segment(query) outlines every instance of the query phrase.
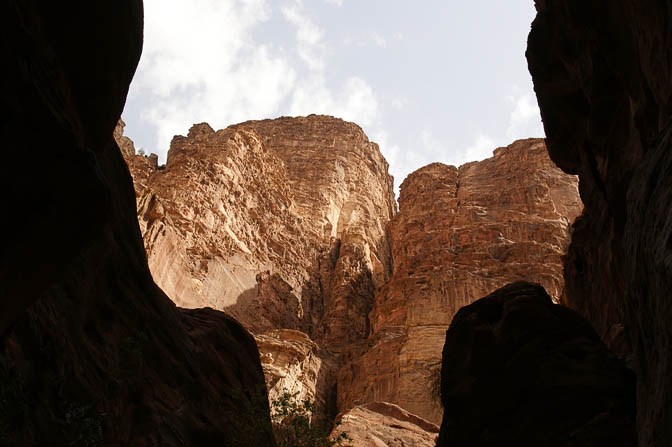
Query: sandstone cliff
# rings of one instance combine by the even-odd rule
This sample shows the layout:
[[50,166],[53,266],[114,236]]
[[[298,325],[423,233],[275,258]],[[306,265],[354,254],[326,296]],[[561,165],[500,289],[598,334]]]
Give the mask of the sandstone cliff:
[[300,329],[328,345],[344,344],[367,335],[366,317],[373,301],[373,288],[384,283],[390,269],[389,249],[384,238],[385,226],[396,210],[387,164],[374,143],[370,143],[359,127],[330,117],[312,116],[242,123],[216,132],[206,124],[193,126],[187,137],[174,137],[164,170],[155,168],[147,175],[148,159],[137,155],[127,159],[136,180],[139,216],[153,277],[181,307],[209,306],[229,312],[257,333],[276,328]]
[[563,293],[561,257],[567,247],[569,226],[581,209],[576,178],[563,173],[550,162],[543,140],[522,140],[497,150],[490,159],[456,168],[436,163],[414,172],[402,185],[400,212],[396,216],[387,164],[357,126],[326,116],[246,122],[216,132],[204,124],[193,126],[187,137],[174,137],[166,167],[147,176],[148,159],[137,155],[128,164],[137,172],[138,211],[152,270],[158,282],[175,293],[179,305],[211,305],[228,311],[256,333],[271,400],[285,388],[317,402],[320,416],[374,402],[390,402],[437,424],[442,418],[439,390],[440,362],[445,330],[459,308],[513,280],[526,279],[544,284],[557,302]]
[[[3,152],[0,177],[4,199],[0,267],[0,444],[13,446],[176,445],[274,445],[267,403],[250,401],[249,393],[263,386],[264,380],[255,341],[240,325],[222,313],[211,310],[179,310],[152,281],[138,225],[132,180],[113,135],[142,46],[142,1],[46,2],[4,2],[0,8],[0,50],[3,62],[1,99]],[[240,423],[255,423],[255,433],[238,430]]]
[[608,343],[631,362],[637,373],[639,446],[668,446],[672,440],[672,332],[669,328],[672,312],[669,295],[672,288],[672,214],[668,211],[672,189],[670,170],[671,164],[672,59],[669,48],[672,41],[672,17],[669,2],[659,0],[591,1],[536,1],[538,13],[528,40],[527,57],[548,138],[548,149],[553,160],[567,172],[578,174],[585,211],[576,223],[565,267],[567,294],[565,302],[585,316]]
[[[336,415],[335,388],[339,354],[353,342],[363,340],[369,333],[368,315],[373,305],[375,287],[384,284],[392,267],[385,229],[396,208],[387,162],[358,126],[325,115],[246,122],[216,132],[206,124],[193,125],[186,137],[178,136],[173,139],[165,167],[159,168],[153,160],[130,151],[124,153],[136,184],[138,215],[152,274],[178,305],[186,307],[208,306],[228,312],[256,334],[272,401],[285,389],[299,393],[298,399],[316,399],[318,418]],[[120,122],[116,132],[120,146],[130,147]]]
[[457,310],[509,282],[522,279],[542,283],[556,301],[561,298],[563,287],[561,258],[569,241],[568,227],[581,210],[576,178],[565,174],[550,162],[543,140],[529,138],[495,150],[493,157],[480,162],[469,163],[457,168],[437,163],[431,164],[411,174],[401,185],[400,210],[388,226],[393,263],[393,274],[388,282],[375,291],[376,303],[370,315],[371,333],[366,343],[352,354],[352,361],[340,370],[338,385],[338,410],[343,411],[357,404],[378,401],[390,402],[437,424],[441,421],[442,408],[439,400],[438,377],[446,329]]

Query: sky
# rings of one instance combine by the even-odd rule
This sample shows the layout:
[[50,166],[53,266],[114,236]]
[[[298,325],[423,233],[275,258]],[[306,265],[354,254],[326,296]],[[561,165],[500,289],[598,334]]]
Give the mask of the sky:
[[371,140],[378,143],[398,186],[410,172],[435,161],[457,165],[491,156],[494,149],[522,138],[545,136],[524,55],[527,37],[535,12],[531,0],[145,0],[144,49],[122,117],[126,123],[125,134],[148,153],[155,152],[163,163],[173,135],[185,135],[193,123],[207,122],[217,130],[246,120],[307,115],[312,113],[332,115],[359,124]]

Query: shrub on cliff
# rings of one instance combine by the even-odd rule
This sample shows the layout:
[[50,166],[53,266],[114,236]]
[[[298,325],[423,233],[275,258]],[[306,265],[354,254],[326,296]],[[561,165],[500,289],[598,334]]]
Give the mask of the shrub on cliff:
[[290,393],[285,389],[282,394],[271,402],[271,418],[278,447],[323,447],[348,446],[349,436],[344,432],[333,438],[329,437],[331,427],[321,424],[311,423],[311,417],[315,405],[309,400],[298,401],[298,393]]

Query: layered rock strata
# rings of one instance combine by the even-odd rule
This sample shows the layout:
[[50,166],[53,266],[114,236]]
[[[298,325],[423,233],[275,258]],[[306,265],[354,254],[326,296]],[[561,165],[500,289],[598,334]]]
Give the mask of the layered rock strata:
[[[127,161],[136,183],[137,209],[152,274],[179,306],[191,307],[208,306],[228,312],[257,335],[271,401],[286,389],[302,398],[315,399],[318,419],[336,415],[335,388],[339,354],[369,334],[368,315],[373,305],[375,287],[383,284],[392,268],[385,230],[396,208],[388,166],[375,143],[371,143],[359,127],[333,117],[314,116],[245,122],[216,132],[206,123],[193,126],[186,137],[178,136],[173,139],[165,167],[159,169],[151,158],[128,152]],[[121,146],[127,145],[120,121],[117,134]]]
[[563,293],[562,258],[569,240],[568,227],[581,210],[576,178],[563,173],[548,158],[543,140],[529,138],[495,150],[493,157],[480,162],[469,163],[458,168],[437,163],[431,164],[413,173],[403,182],[399,201],[400,211],[389,224],[389,235],[393,261],[393,273],[388,282],[375,291],[376,303],[370,315],[371,333],[367,341],[352,353],[352,360],[340,370],[338,385],[339,410],[344,411],[359,403],[379,401],[391,402],[434,423],[440,423],[442,410],[439,398],[438,382],[445,331],[459,308],[511,281],[524,280],[539,282],[547,287],[556,302]]
[[669,329],[672,312],[669,296],[672,285],[672,215],[668,212],[671,194],[672,140],[670,136],[672,101],[672,60],[669,49],[672,42],[672,14],[669,2],[655,0],[610,2],[548,1],[536,1],[537,13],[528,41],[527,57],[543,119],[551,158],[564,170],[579,175],[581,195],[587,208],[575,226],[565,268],[567,290],[566,303],[587,318],[606,341],[633,364],[638,376],[638,429],[640,446],[666,446],[672,441],[672,333]]
[[257,333],[278,328],[299,329],[327,345],[345,344],[368,334],[367,315],[373,303],[373,289],[387,278],[390,267],[390,257],[384,234],[386,225],[396,209],[387,164],[374,143],[370,143],[358,126],[331,117],[311,116],[242,123],[216,132],[205,123],[193,126],[187,137],[176,136],[171,144],[165,168],[146,175],[144,157],[137,155],[129,158],[132,173],[137,171],[138,213],[154,278],[181,307],[209,306],[229,312]]
[[261,355],[261,361],[267,384],[269,401],[274,402],[285,392],[292,394],[297,402],[310,401],[314,407],[313,415],[316,419],[314,423],[323,424],[332,422],[327,419],[335,413],[336,400],[334,384],[337,367],[337,357],[323,349],[302,332],[293,330],[280,329],[254,336]]
[[[0,445],[225,445],[274,445],[267,401],[252,402],[249,395],[265,383],[254,338],[227,315],[211,310],[179,310],[152,281],[139,231],[132,180],[113,135],[142,46],[142,2],[34,2],[5,2],[0,8],[0,49],[3,61],[1,106],[4,161],[0,167],[0,183],[6,197],[3,224],[0,258]],[[255,431],[239,430],[253,423]]]
[[349,438],[348,444],[355,446],[380,447],[435,447],[439,427],[425,420],[414,415],[395,405],[382,402],[373,402],[365,405],[355,407],[344,414],[340,414],[336,419],[337,425],[332,434],[333,438],[344,432]]
[[636,446],[635,417],[635,376],[607,348],[586,320],[570,309],[554,304],[543,288],[535,284],[518,282],[506,286],[462,309],[456,314],[446,334],[441,381],[441,393],[445,410],[437,446],[455,447],[508,446]]

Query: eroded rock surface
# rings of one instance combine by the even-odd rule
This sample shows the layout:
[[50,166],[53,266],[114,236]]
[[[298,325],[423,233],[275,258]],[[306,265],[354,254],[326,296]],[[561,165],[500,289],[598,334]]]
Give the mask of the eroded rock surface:
[[373,289],[387,278],[390,268],[389,250],[384,237],[386,225],[396,210],[387,164],[374,143],[370,143],[358,126],[330,117],[314,116],[247,122],[216,132],[205,123],[193,126],[187,137],[174,137],[165,168],[146,175],[144,157],[134,156],[128,161],[134,176],[137,170],[138,211],[151,269],[155,279],[181,307],[209,306],[227,311],[257,333],[278,328],[300,329],[326,345],[343,345],[367,335],[367,315],[373,303]]
[[636,446],[635,417],[635,376],[615,355],[610,352],[586,320],[570,309],[553,303],[543,288],[536,284],[518,282],[506,286],[462,309],[456,314],[446,334],[441,381],[442,400],[445,408],[438,447],[521,446]]
[[166,167],[145,176],[146,158],[139,159],[138,210],[152,269],[158,281],[174,291],[178,305],[208,305],[227,310],[256,334],[272,398],[284,389],[318,401],[320,417],[334,411],[334,398],[339,412],[370,402],[391,402],[435,423],[440,422],[439,373],[445,331],[457,309],[509,282],[522,279],[542,282],[557,301],[563,294],[561,257],[567,245],[569,225],[581,209],[575,177],[563,173],[549,161],[543,139],[522,140],[495,151],[493,158],[456,168],[436,163],[416,171],[402,184],[401,211],[396,215],[386,163],[357,126],[329,117],[314,116],[243,123],[216,132],[205,124],[193,126],[187,137],[174,137]]
[[672,312],[669,298],[672,287],[672,215],[668,212],[672,188],[670,170],[672,159],[670,132],[672,103],[672,58],[669,49],[672,42],[672,10],[669,2],[655,0],[610,2],[549,1],[536,1],[538,13],[528,40],[527,57],[544,123],[550,156],[564,171],[578,174],[585,211],[576,224],[565,268],[567,294],[565,302],[589,320],[607,343],[631,362],[638,376],[638,429],[640,446],[668,446],[672,441],[672,334],[669,328]]
[[356,404],[377,401],[392,402],[435,423],[440,423],[442,411],[437,384],[445,331],[458,309],[512,281],[526,280],[539,282],[549,289],[554,300],[559,300],[563,292],[562,257],[569,240],[568,227],[581,210],[576,177],[565,174],[549,160],[543,140],[529,138],[495,150],[494,157],[457,168],[437,163],[431,164],[411,174],[401,185],[400,211],[388,225],[393,263],[393,274],[388,282],[376,290],[376,303],[370,315],[371,333],[368,341],[354,351],[351,362],[342,368],[339,375],[338,394],[339,410],[344,411]]
[[374,402],[355,407],[345,413],[338,416],[336,420],[339,424],[332,433],[332,437],[336,437],[341,433],[346,433],[351,440],[347,443],[353,446],[380,447],[434,447],[439,430],[439,427],[432,423],[416,416],[393,404],[382,402]]
[[180,307],[208,306],[228,312],[257,335],[272,400],[286,387],[290,392],[299,391],[301,398],[317,399],[318,417],[334,416],[336,375],[340,354],[367,337],[375,287],[383,284],[391,272],[391,258],[385,232],[396,208],[388,166],[375,143],[371,143],[358,126],[330,116],[313,116],[248,122],[215,131],[205,123],[194,125],[186,136],[176,136],[172,141],[165,168],[159,169],[150,157],[127,154],[127,160],[136,182],[137,210],[153,276]]
[[261,355],[261,361],[267,384],[269,401],[276,401],[285,391],[295,396],[295,401],[300,402],[309,401],[313,403],[315,408],[314,416],[324,419],[316,423],[329,423],[334,416],[336,407],[334,383],[338,365],[337,358],[332,354],[321,348],[304,333],[293,330],[280,329],[254,336]]

